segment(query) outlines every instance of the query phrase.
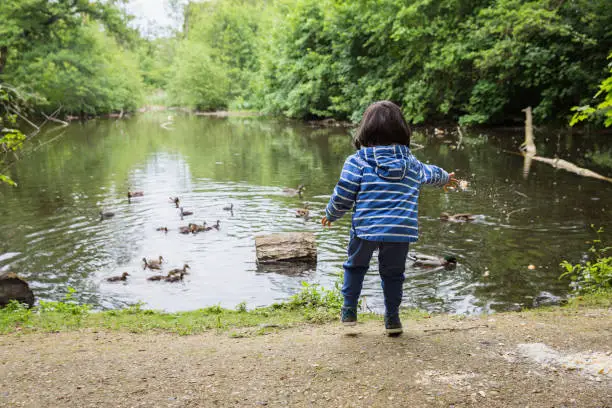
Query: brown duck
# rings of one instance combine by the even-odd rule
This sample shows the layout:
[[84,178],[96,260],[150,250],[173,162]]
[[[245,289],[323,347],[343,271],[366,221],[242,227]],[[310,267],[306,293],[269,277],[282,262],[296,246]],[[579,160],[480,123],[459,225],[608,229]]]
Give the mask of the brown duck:
[[121,276],[116,276],[107,278],[107,281],[110,282],[126,281],[127,280],[127,276],[129,276],[129,273],[125,272],[123,272]]
[[190,269],[190,267],[188,264],[184,264],[183,268],[177,268],[173,269],[168,272],[168,277],[173,275],[184,274],[188,274],[187,269]]
[[144,269],[148,268],[157,270],[161,269],[161,265],[163,262],[163,257],[159,256],[158,260],[156,260],[152,259],[148,260],[145,258],[142,259],[144,263]]
[[475,220],[477,218],[473,215],[468,213],[463,213],[452,215],[448,213],[444,212],[440,214],[440,220],[444,221],[453,222],[467,222]]
[[296,217],[301,218],[308,218],[309,216],[309,207],[308,203],[304,203],[304,207],[296,210]]
[[142,191],[128,191],[127,194],[128,200],[135,197],[142,197],[144,196],[144,192]]
[[167,276],[164,280],[167,282],[178,282],[183,280],[185,274],[186,273],[181,271],[178,275],[171,275]]
[[297,187],[297,189],[288,188],[284,188],[283,191],[286,194],[292,196],[300,196],[300,198],[302,194],[305,189],[305,185],[301,184]]
[[148,278],[147,279],[147,280],[152,281],[158,281],[163,280],[168,276],[162,275],[155,275]]

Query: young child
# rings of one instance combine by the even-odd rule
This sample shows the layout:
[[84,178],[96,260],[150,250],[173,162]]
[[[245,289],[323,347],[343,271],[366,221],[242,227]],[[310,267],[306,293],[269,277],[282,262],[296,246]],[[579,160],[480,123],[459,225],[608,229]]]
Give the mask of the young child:
[[358,151],[346,160],[337,185],[326,209],[322,224],[328,226],[354,207],[348,252],[348,259],[344,264],[344,284],[342,290],[344,298],[341,319],[346,326],[356,325],[357,319],[357,306],[364,278],[374,251],[378,249],[379,266],[385,306],[385,327],[388,335],[398,335],[403,332],[399,314],[399,307],[402,299],[405,265],[410,243],[418,240],[418,200],[421,186],[425,184],[441,186],[457,183],[453,175],[436,166],[423,164],[413,156],[410,150],[410,131],[399,107],[388,100],[371,104],[364,113],[353,142]]

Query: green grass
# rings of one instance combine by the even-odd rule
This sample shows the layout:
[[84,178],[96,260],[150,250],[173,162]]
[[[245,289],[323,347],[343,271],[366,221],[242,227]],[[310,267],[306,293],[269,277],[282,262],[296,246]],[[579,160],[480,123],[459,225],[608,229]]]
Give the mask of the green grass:
[[601,289],[594,292],[576,296],[569,299],[568,302],[564,307],[571,308],[587,307],[590,308],[608,308],[612,307],[612,289]]
[[[196,334],[211,330],[226,332],[233,337],[241,337],[260,334],[270,331],[305,324],[322,324],[338,320],[343,300],[337,284],[331,291],[316,285],[304,284],[302,290],[285,302],[274,304],[270,306],[248,310],[244,303],[238,305],[235,310],[226,309],[216,306],[186,312],[170,313],[144,309],[139,305],[117,310],[92,311],[90,306],[77,304],[73,298],[74,290],[70,290],[64,301],[58,302],[40,301],[39,305],[31,310],[15,301],[0,311],[0,334],[69,331],[85,329],[119,331],[138,333],[153,332],[175,333],[181,335]],[[408,319],[421,318],[429,314],[416,310],[405,310],[402,315]],[[381,316],[371,313],[361,313],[359,321],[382,320]]]

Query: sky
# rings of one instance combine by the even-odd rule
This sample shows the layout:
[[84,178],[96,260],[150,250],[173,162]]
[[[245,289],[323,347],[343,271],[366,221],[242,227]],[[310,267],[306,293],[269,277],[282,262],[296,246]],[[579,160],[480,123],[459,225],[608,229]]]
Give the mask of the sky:
[[135,24],[138,27],[146,34],[146,30],[149,21],[153,21],[158,26],[166,27],[175,23],[172,20],[169,16],[169,11],[167,6],[168,0],[130,0],[130,1],[127,7],[128,11],[136,17]]

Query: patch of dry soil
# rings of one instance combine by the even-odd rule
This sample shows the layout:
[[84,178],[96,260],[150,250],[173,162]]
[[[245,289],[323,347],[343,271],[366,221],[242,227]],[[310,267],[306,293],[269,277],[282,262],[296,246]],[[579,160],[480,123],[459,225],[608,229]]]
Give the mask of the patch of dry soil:
[[[610,310],[556,311],[537,315],[517,313],[462,319],[451,316],[439,316],[417,322],[405,321],[406,332],[399,338],[384,337],[381,322],[367,322],[348,332],[337,324],[297,327],[263,336],[236,338],[214,333],[182,337],[168,334],[134,334],[110,332],[81,332],[0,336],[0,407],[255,407],[259,406],[328,407],[612,407],[612,382],[607,359],[612,353],[612,320]],[[572,358],[581,359],[580,365],[572,364]],[[596,369],[589,369],[590,364],[599,364]]]

